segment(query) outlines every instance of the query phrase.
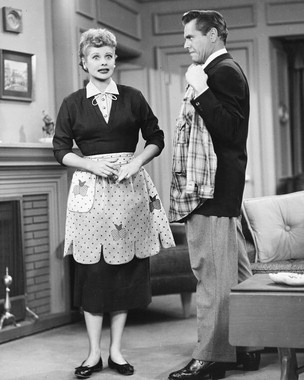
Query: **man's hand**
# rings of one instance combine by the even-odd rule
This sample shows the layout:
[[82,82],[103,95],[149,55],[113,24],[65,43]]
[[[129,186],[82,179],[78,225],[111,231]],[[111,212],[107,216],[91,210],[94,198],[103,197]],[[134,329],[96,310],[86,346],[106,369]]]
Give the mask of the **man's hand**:
[[207,82],[208,76],[201,65],[191,65],[188,69],[185,76],[187,81],[189,85],[193,87],[197,95],[200,94],[205,91],[208,87]]

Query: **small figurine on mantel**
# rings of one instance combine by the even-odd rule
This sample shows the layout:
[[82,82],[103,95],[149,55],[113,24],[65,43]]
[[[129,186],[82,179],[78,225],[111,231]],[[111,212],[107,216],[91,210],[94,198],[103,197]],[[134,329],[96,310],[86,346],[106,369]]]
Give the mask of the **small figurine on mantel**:
[[55,125],[54,121],[48,113],[47,114],[45,110],[43,110],[42,113],[43,118],[42,119],[44,123],[44,125],[42,128],[43,134],[43,138],[39,139],[40,142],[52,142],[55,130]]
[[54,133],[54,124],[55,124],[52,118],[43,110],[43,112],[42,110],[43,120],[45,124],[42,128],[45,136],[43,137],[53,137]]

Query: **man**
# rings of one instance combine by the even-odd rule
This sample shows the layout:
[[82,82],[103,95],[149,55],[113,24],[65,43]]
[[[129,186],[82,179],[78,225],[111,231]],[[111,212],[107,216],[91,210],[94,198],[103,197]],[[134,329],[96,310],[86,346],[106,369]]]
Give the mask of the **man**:
[[232,58],[225,48],[228,31],[222,15],[215,11],[190,11],[182,16],[185,42],[184,47],[188,50],[193,62],[185,75],[188,85],[177,126],[174,143],[174,150],[170,204],[170,221],[185,222],[191,266],[197,281],[197,305],[198,341],[190,362],[183,368],[170,374],[169,379],[191,379],[208,375],[215,379],[225,378],[225,370],[242,365],[245,370],[255,370],[259,368],[260,355],[257,351],[236,353],[235,347],[231,346],[228,341],[229,294],[232,287],[252,275],[245,247],[239,218],[245,181],[245,172],[247,161],[246,143],[248,132],[249,106],[249,90],[246,78],[241,68]]

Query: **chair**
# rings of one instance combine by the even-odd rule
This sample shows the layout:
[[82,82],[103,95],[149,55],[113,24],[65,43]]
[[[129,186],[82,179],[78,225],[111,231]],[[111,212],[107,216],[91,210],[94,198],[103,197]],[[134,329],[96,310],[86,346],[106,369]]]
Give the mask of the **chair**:
[[248,256],[251,262],[251,267],[254,274],[286,272],[304,273],[304,191],[299,191],[289,194],[268,196],[246,199],[244,199],[242,206],[242,213],[243,217],[242,222],[244,235],[246,239]]

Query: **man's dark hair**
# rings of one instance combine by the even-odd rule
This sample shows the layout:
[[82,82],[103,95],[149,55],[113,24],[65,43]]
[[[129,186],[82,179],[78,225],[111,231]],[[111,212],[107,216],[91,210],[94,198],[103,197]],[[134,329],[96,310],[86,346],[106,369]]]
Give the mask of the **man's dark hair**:
[[183,26],[193,20],[196,20],[196,26],[197,30],[201,31],[202,34],[205,35],[209,32],[211,28],[217,29],[218,35],[221,40],[226,44],[227,34],[228,36],[228,30],[225,21],[223,17],[219,12],[212,10],[191,10],[187,12],[182,16],[182,20]]

